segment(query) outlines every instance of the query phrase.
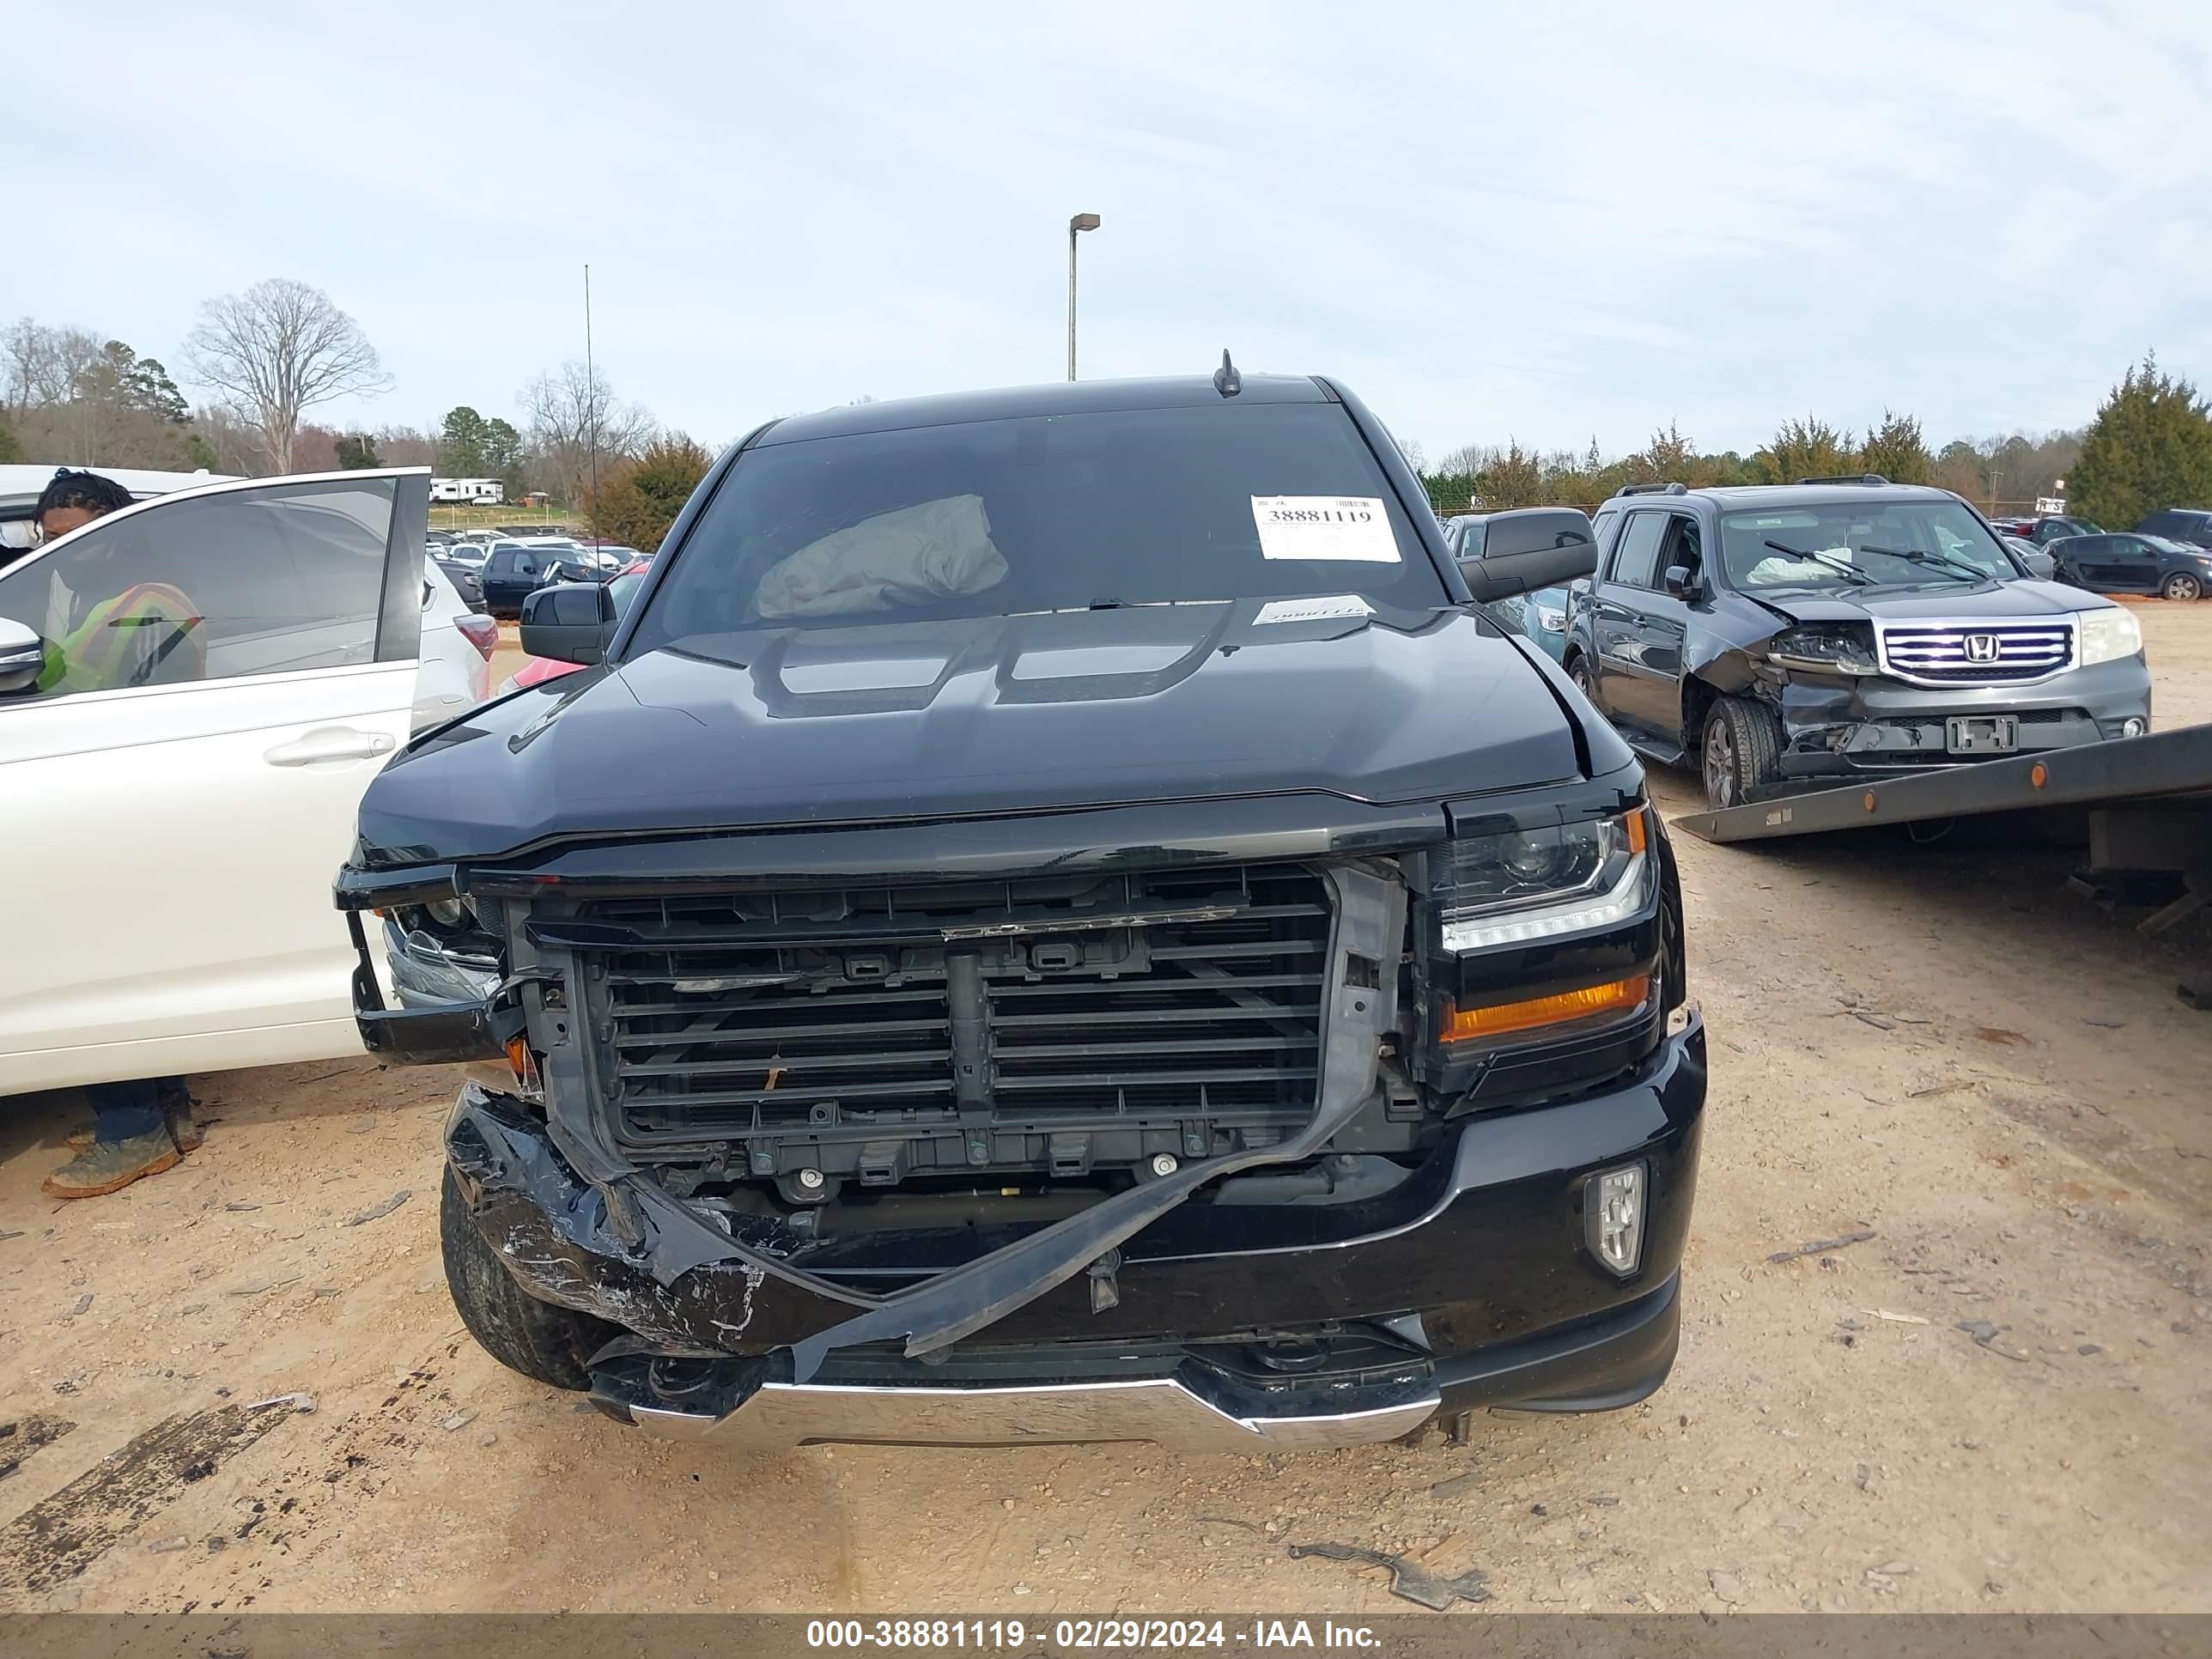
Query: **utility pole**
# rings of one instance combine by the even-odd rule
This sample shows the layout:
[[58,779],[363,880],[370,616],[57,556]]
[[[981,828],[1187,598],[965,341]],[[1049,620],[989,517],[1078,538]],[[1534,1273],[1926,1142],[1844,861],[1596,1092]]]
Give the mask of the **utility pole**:
[[595,549],[599,542],[596,518],[599,424],[598,405],[599,394],[592,355],[589,264],[584,264],[584,307],[586,352],[586,403],[589,428],[590,515],[592,522]]
[[1079,233],[1097,228],[1101,222],[1097,213],[1080,213],[1073,216],[1069,222],[1068,256],[1067,377],[1071,383],[1077,379],[1077,240]]

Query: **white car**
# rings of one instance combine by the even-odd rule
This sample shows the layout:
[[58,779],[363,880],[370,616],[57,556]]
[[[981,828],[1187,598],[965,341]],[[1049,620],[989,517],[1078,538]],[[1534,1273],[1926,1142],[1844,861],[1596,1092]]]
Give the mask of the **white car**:
[[206,484],[134,504],[45,544],[0,572],[0,907],[15,947],[0,955],[0,1093],[357,1054],[349,990],[356,953],[330,896],[333,873],[355,842],[356,811],[368,782],[414,728],[425,617],[422,549],[428,472],[414,467]]
[[[33,517],[38,498],[59,469],[55,464],[0,464],[0,568],[35,544]],[[184,472],[99,467],[90,469],[121,485],[137,499],[228,479],[229,475],[214,475],[204,470]]]
[[486,700],[489,687],[490,660],[499,641],[498,624],[490,616],[471,611],[447,575],[434,560],[426,558],[422,564],[421,655],[416,678],[413,723],[416,730],[454,718]]

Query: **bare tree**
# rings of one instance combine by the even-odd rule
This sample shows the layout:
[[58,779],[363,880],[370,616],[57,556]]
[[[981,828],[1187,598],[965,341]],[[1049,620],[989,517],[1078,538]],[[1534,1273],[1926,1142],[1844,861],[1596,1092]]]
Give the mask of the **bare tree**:
[[319,289],[290,279],[275,278],[258,283],[241,295],[220,296],[202,305],[202,320],[186,343],[186,363],[198,383],[215,390],[254,431],[258,448],[273,472],[293,471],[295,443],[305,410],[349,395],[374,395],[392,385],[374,349],[357,325]]
[[393,424],[377,428],[373,435],[377,452],[386,465],[437,465],[439,455],[439,435],[434,428],[409,427]]
[[523,388],[518,398],[533,447],[542,460],[544,471],[566,503],[581,502],[588,490],[595,453],[599,467],[636,455],[655,434],[658,425],[647,410],[616,400],[605,374],[588,371],[583,362],[568,361],[557,374],[541,375]]
[[4,362],[6,405],[9,412],[19,416],[28,410],[68,404],[76,399],[101,358],[101,337],[85,330],[41,325],[27,316],[9,328],[0,340],[0,362]]

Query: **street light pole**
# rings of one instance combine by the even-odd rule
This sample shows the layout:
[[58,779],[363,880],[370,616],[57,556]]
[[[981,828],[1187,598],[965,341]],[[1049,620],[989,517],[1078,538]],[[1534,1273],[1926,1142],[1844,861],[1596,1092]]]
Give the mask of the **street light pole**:
[[1073,216],[1069,222],[1067,350],[1067,378],[1072,382],[1077,379],[1077,237],[1079,233],[1096,229],[1102,221],[1097,213],[1080,213]]

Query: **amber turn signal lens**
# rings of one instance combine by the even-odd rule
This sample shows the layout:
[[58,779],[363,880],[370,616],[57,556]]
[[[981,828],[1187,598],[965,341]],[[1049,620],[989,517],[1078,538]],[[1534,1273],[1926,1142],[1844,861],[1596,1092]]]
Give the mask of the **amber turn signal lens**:
[[525,1035],[517,1035],[507,1042],[504,1048],[517,1081],[526,1087],[536,1087],[538,1083],[538,1068]]
[[1443,1038],[1448,1042],[1500,1036],[1606,1013],[1633,1010],[1644,1004],[1650,993],[1650,975],[1639,975],[1628,979],[1532,1000],[1460,1012],[1448,1004]]

